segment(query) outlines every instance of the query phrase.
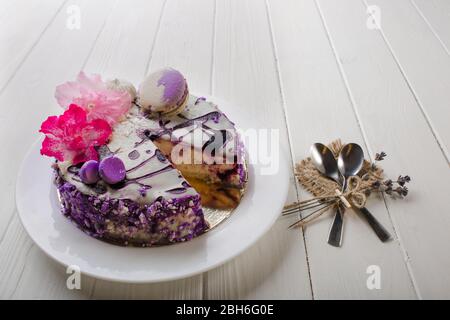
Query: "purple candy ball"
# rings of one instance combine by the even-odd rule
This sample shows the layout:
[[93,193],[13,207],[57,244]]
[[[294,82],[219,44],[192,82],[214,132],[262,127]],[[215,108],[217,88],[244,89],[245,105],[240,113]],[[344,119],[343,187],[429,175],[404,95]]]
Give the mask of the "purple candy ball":
[[102,160],[99,165],[99,172],[100,176],[106,183],[111,184],[116,184],[124,180],[126,175],[126,171],[125,166],[123,162],[120,158],[114,156],[110,156]]
[[97,161],[95,160],[90,160],[86,162],[85,162],[80,169],[78,174],[83,183],[88,184],[94,184],[99,181],[100,178],[99,173],[99,165]]

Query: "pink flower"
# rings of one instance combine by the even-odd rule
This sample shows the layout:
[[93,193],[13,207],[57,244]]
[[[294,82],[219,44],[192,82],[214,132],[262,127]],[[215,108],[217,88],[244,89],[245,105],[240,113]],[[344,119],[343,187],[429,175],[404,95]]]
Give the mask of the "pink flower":
[[105,144],[113,131],[107,121],[101,119],[87,120],[87,114],[85,110],[72,103],[62,116],[51,116],[41,124],[40,132],[44,133],[46,136],[42,144],[41,154],[53,157],[60,161],[70,161],[73,165],[90,160],[98,160],[98,153],[94,147],[100,146]]
[[131,107],[132,99],[131,95],[126,91],[120,91],[109,89],[106,84],[99,75],[87,76],[84,72],[80,72],[75,82],[67,82],[56,87],[55,96],[60,106],[66,108],[73,103],[85,109],[87,113],[87,119],[90,121],[96,119],[102,119],[106,121],[112,126],[116,123],[121,120]]

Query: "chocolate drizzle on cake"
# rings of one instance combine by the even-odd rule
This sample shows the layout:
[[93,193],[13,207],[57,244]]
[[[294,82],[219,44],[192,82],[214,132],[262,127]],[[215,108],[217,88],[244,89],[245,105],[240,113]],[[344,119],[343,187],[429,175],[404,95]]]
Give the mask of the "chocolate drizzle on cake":
[[184,187],[178,187],[180,188],[176,188],[168,190],[166,192],[174,194],[179,194],[184,193],[186,192],[186,188]]
[[[100,183],[88,186],[77,181],[77,168],[73,168],[63,177],[74,184],[83,192],[94,195],[101,195],[106,198],[129,199],[143,203],[148,203],[155,200],[160,195],[176,199],[179,197],[199,194],[185,179],[168,159],[172,155],[163,148],[159,148],[158,141],[165,141],[174,145],[181,142],[212,157],[213,162],[204,162],[204,164],[216,164],[215,160],[222,159],[222,152],[228,151],[232,163],[218,171],[212,167],[210,169],[224,184],[241,183],[232,177],[240,165],[236,154],[239,150],[239,138],[232,122],[213,104],[197,97],[191,96],[188,105],[185,111],[175,116],[159,116],[159,118],[147,118],[136,106],[130,113],[126,120],[118,124],[108,145],[99,148],[99,154],[101,159],[111,155],[118,157],[125,163],[126,175],[124,180],[114,185],[104,185]],[[192,142],[191,138],[202,133],[201,140]]]
[[[126,171],[128,173],[132,172],[140,168],[150,161],[155,157],[161,162],[164,163],[168,162],[167,161],[166,157],[162,154],[160,150],[156,149],[153,155],[140,163],[137,165],[131,168]],[[137,158],[131,160],[135,160],[139,158],[139,155]],[[137,153],[137,150],[135,150],[132,152],[136,151]]]
[[140,157],[140,153],[136,150],[131,151],[128,155],[128,158],[132,160],[135,160],[139,158]]
[[173,170],[173,167],[170,165],[166,166],[161,169],[154,171],[138,177],[129,179],[127,177],[124,181],[124,187],[130,184],[135,183],[139,184],[142,186],[152,187],[149,185],[143,184],[138,181],[149,178],[167,171]]

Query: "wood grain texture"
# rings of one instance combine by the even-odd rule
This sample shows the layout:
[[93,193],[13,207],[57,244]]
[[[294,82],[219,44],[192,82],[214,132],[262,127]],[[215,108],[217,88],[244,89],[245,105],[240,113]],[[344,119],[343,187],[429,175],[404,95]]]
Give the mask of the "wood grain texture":
[[[388,175],[395,178],[399,174],[408,174],[412,176],[411,194],[404,201],[397,201],[386,198],[386,205],[397,232],[416,291],[419,298],[440,298],[449,297],[450,276],[447,271],[450,265],[450,257],[443,253],[449,251],[448,232],[450,221],[447,204],[448,190],[447,182],[450,177],[447,161],[443,155],[404,76],[380,33],[367,28],[365,22],[367,18],[366,7],[357,8],[356,1],[341,1],[346,5],[338,7],[334,1],[320,0],[320,6],[328,27],[329,35],[340,63],[343,76],[348,85],[355,109],[364,132],[369,150],[374,151],[385,150],[389,156],[383,163],[383,167]],[[434,69],[434,61],[427,59],[421,61],[421,70],[425,64]],[[386,16],[382,25],[388,24]]]
[[432,30],[448,54],[450,55],[450,30],[449,26],[450,14],[450,2],[446,0],[411,0],[412,4],[415,6],[419,13],[423,18]]
[[43,0],[45,1],[35,0],[31,1],[27,0],[19,0],[15,1],[2,1],[0,11],[0,92],[2,92],[8,82],[14,75],[17,69],[26,58],[36,44],[40,41],[41,37],[60,10],[65,1],[61,0]]
[[211,74],[212,70],[211,65],[213,58],[213,44],[214,22],[215,2],[210,0],[196,0],[187,2],[180,0],[169,0],[166,5],[154,49],[149,60],[147,72],[153,71],[166,66],[171,66],[181,71],[189,81],[189,87],[192,92],[195,92],[207,94],[211,93]]
[[[319,12],[314,1],[304,1],[300,4],[294,1],[270,1],[269,5],[274,31],[289,125],[293,146],[295,160],[299,161],[308,156],[309,146],[316,142],[329,142],[340,137],[345,142],[356,142],[364,146],[364,138],[356,117],[331,46]],[[410,298],[415,297],[398,241],[382,244],[365,223],[350,210],[345,216],[343,247],[339,248],[329,246],[326,241],[333,216],[331,211],[306,227],[306,244],[308,249],[314,295],[318,299],[341,298],[339,299]],[[371,265],[378,265],[383,271],[382,290],[369,290],[366,285],[367,275],[366,270]],[[369,204],[371,212],[393,233],[391,222],[383,201],[374,201]],[[310,195],[302,191],[301,197],[306,200]]]
[[[216,10],[216,29],[214,55],[213,94],[245,108],[253,115],[255,124],[260,128],[271,128],[280,130],[280,144],[289,151],[286,127],[283,110],[268,18],[265,4],[261,1],[218,1]],[[279,220],[263,239],[233,261],[208,273],[206,297],[210,299],[227,299],[240,298],[244,299],[311,298],[311,290],[302,234],[298,230],[287,232],[288,220]],[[293,187],[288,202],[296,199]]]
[[[17,283],[11,297],[13,299],[84,299],[92,297],[92,293],[95,286],[95,279],[82,275],[81,278],[80,289],[68,289],[66,282],[70,274],[66,273],[66,268],[60,264],[54,261],[35,245],[33,245],[27,253],[23,269],[20,278],[15,280]],[[15,264],[19,266],[22,264]]]
[[[449,149],[450,143],[450,129],[446,112],[449,108],[448,101],[450,101],[450,61],[449,56],[427,23],[409,0],[390,1],[386,0],[365,0],[365,2],[379,7],[381,14],[381,27],[380,32],[406,82],[430,128],[439,143],[448,163],[450,159]],[[399,19],[403,23],[398,23]]]
[[2,258],[0,262],[0,298],[3,299],[11,298],[16,290],[19,281],[24,269],[27,256],[34,245],[32,241],[28,236],[22,226],[17,216],[15,216],[11,222],[10,227],[6,232],[0,244],[0,253]]
[[104,79],[115,79],[113,78],[125,79],[136,85],[145,77],[149,57],[154,47],[155,41],[160,25],[160,20],[166,0],[153,0],[149,1],[139,0],[135,0],[129,1],[119,0],[106,21],[83,67],[87,72],[101,74]]

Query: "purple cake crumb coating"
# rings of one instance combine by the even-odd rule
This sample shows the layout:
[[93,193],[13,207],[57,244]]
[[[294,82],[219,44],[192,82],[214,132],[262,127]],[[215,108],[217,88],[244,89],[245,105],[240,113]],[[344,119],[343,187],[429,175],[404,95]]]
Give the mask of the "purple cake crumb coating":
[[247,182],[248,178],[248,176],[246,164],[246,153],[244,144],[242,139],[239,133],[237,133],[237,137],[236,138],[237,142],[237,147],[236,151],[237,157],[237,172],[239,176],[239,183],[240,187],[244,187]]
[[128,199],[106,199],[81,193],[75,186],[61,178],[57,171],[55,181],[61,199],[62,213],[76,224],[83,231],[94,238],[121,245],[148,246],[187,241],[201,234],[208,228],[204,219],[199,196],[195,195],[174,199],[165,199],[161,197],[150,204],[141,204]]

